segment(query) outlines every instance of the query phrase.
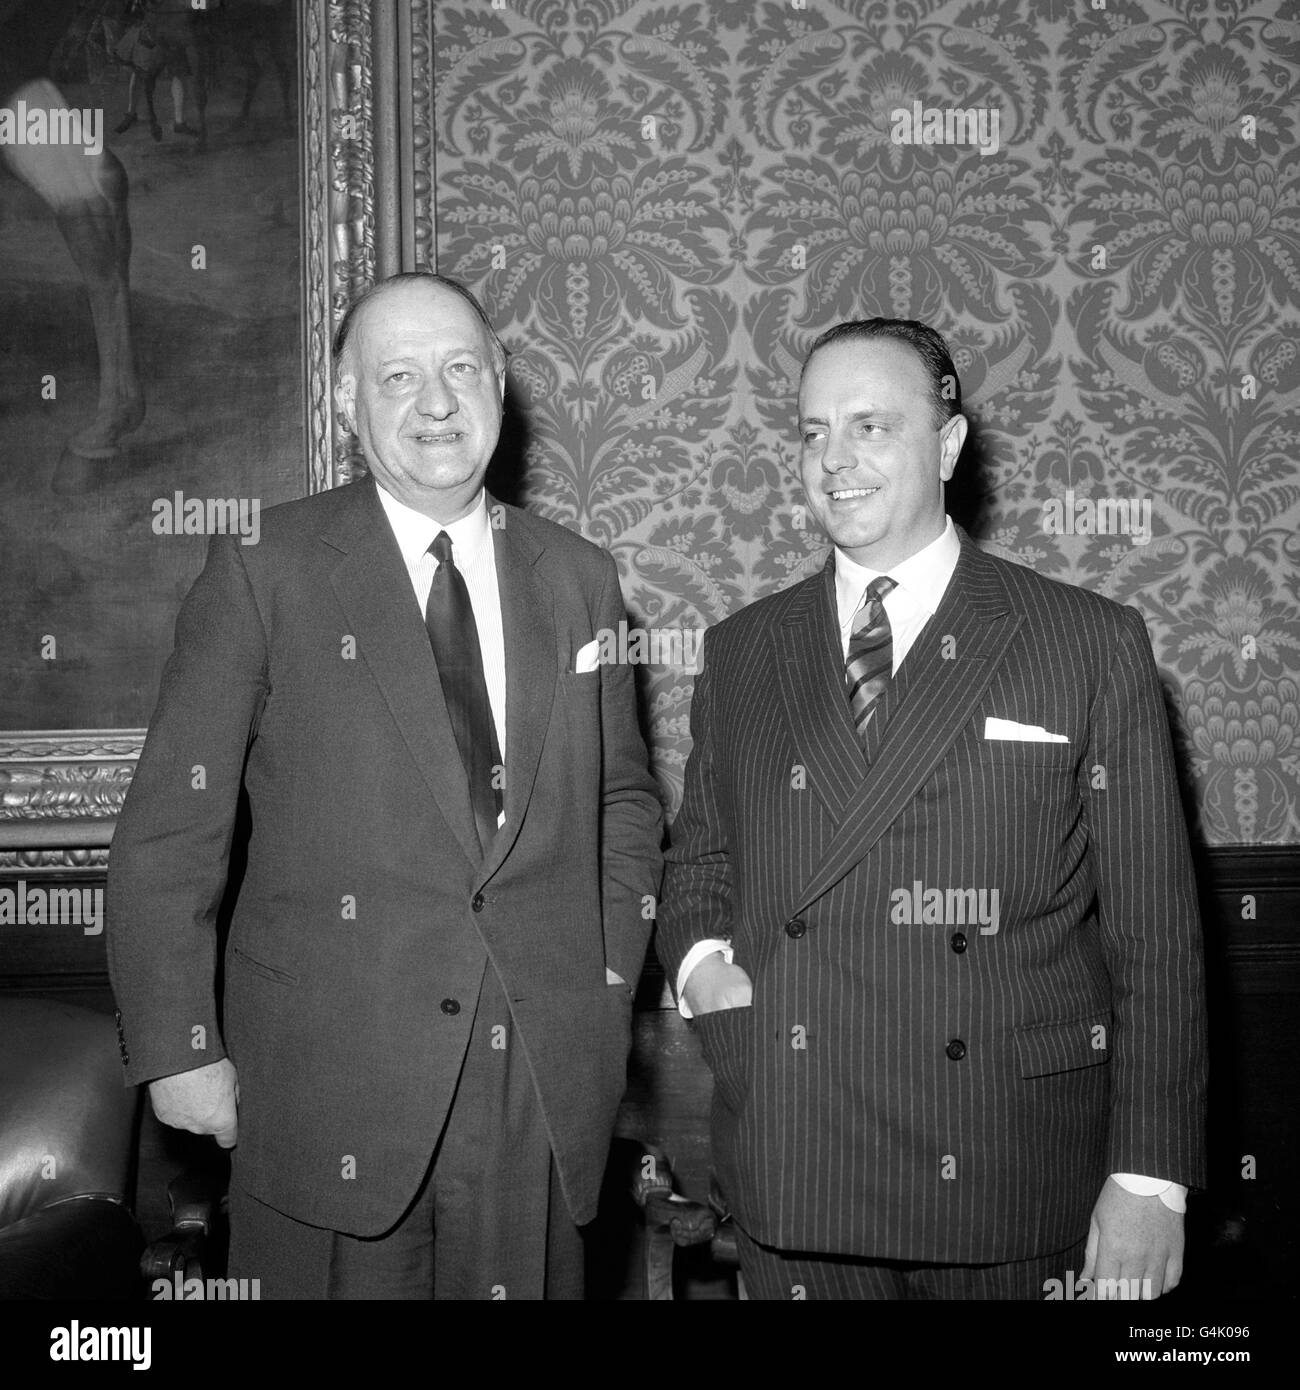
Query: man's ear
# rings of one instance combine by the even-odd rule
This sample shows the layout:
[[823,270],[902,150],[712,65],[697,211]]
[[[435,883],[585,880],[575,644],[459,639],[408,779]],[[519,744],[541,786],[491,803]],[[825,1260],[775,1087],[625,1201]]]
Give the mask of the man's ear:
[[356,381],[352,372],[344,371],[336,381],[333,394],[336,406],[343,418],[349,431],[355,434],[355,395]]
[[940,432],[940,479],[945,482],[951,479],[968,431],[968,421],[964,415],[959,414],[950,418],[945,424]]

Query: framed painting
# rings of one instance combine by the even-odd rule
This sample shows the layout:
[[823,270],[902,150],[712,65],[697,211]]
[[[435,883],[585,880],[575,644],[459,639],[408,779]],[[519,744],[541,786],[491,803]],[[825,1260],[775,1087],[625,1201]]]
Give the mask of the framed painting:
[[432,179],[431,4],[367,0],[107,0],[0,0],[0,593],[0,875],[103,873],[113,826],[151,713],[180,600],[202,567],[209,535],[228,530],[254,545],[263,508],[348,480],[356,465],[333,412],[329,342],[349,298],[376,277],[432,260]]

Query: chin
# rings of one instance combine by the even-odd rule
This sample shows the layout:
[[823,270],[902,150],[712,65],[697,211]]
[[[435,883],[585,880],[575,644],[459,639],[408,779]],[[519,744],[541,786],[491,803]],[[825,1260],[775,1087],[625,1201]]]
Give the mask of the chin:
[[430,468],[426,462],[425,467],[412,471],[411,476],[419,486],[442,490],[446,490],[463,487],[473,483],[477,472],[469,466],[434,468]]
[[838,534],[831,532],[832,540],[842,549],[848,551],[879,545],[888,535],[887,530],[877,529],[856,528],[851,530],[841,529]]

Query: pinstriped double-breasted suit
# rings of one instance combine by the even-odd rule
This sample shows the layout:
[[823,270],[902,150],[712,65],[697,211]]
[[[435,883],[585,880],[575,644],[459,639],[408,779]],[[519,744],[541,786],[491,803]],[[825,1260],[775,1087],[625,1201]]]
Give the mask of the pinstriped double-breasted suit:
[[[1201,1185],[1205,1055],[1199,915],[1162,694],[1146,631],[1137,611],[985,554],[962,532],[960,558],[939,607],[906,656],[873,719],[880,736],[869,762],[851,724],[835,610],[833,559],[819,575],[744,609],[708,632],[691,712],[693,747],[670,851],[658,926],[658,953],[672,979],[693,942],[727,936],[754,986],[752,1006],[702,1015],[695,1024],[715,1080],[712,1152],[721,1184],[742,1226],[758,1241],[784,1249],[930,1262],[991,1263],[1048,1254],[1080,1241],[1107,1173],[1132,1172]],[[909,923],[917,888],[998,890],[997,925],[958,920],[957,896]],[[1064,734],[1069,742],[994,741],[983,737],[989,716]]]

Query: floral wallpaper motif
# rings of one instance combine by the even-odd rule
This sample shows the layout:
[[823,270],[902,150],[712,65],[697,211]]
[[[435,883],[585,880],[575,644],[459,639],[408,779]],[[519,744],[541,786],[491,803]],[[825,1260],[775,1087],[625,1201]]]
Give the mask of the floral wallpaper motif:
[[[1300,157],[1296,137],[1300,64],[1300,0],[795,0],[703,4],[611,0],[465,0],[436,6],[438,266],[478,290],[514,353],[512,380],[528,424],[522,500],[613,551],[634,621],[659,629],[699,629],[817,569],[826,539],[803,524],[793,417],[798,365],[811,338],[837,320],[878,313],[927,320],[953,347],[974,429],[960,467],[960,518],[991,551],[1137,606],[1146,616],[1191,782],[1201,837],[1210,844],[1300,841],[1300,359]],[[690,669],[663,664],[644,670],[655,762],[670,809],[676,809],[689,742]],[[997,139],[984,143],[900,143],[896,111],[996,111]],[[1045,518],[1121,501],[1149,514],[1150,537],[1046,525]]]

